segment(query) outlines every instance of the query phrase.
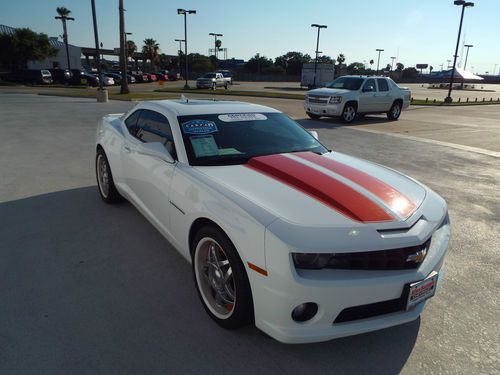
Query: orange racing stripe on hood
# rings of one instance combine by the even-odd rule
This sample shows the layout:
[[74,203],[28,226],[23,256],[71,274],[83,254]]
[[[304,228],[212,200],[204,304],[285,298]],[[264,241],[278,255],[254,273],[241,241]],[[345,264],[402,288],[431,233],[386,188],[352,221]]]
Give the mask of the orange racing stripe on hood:
[[318,165],[348,179],[372,193],[384,202],[394,212],[400,215],[405,219],[409,217],[414,212],[417,207],[413,202],[401,193],[389,185],[382,181],[360,170],[326,157],[309,152],[302,152],[292,154]]
[[269,155],[251,158],[245,166],[287,185],[313,198],[331,208],[354,220],[364,222],[370,222],[391,221],[395,219],[375,202],[349,186],[337,180],[330,176],[307,165],[281,155]]

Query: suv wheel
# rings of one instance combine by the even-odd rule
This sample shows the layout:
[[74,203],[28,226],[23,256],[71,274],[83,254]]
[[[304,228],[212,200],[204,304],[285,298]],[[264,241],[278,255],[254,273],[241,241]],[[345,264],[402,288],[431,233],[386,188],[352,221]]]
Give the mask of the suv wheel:
[[401,111],[401,106],[400,102],[394,102],[391,108],[387,114],[387,118],[391,120],[396,120],[400,117]]
[[357,109],[354,103],[347,103],[344,107],[343,111],[340,118],[342,122],[347,123],[351,123],[355,120],[356,116]]

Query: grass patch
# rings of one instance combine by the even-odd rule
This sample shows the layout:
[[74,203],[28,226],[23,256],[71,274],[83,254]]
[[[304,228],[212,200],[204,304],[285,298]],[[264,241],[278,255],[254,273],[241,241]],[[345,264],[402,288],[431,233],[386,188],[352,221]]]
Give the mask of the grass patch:
[[478,102],[472,101],[467,102],[463,101],[460,102],[456,101],[455,101],[451,103],[444,103],[444,101],[440,100],[435,100],[437,101],[431,100],[427,101],[422,99],[414,99],[411,103],[411,105],[415,105],[438,106],[458,106],[481,105],[489,105],[500,104],[500,101],[494,100],[496,101],[476,101]]
[[192,94],[204,94],[215,95],[257,97],[287,99],[304,100],[305,96],[300,94],[286,93],[271,92],[255,91],[233,90],[230,89],[228,90],[222,89],[218,90],[198,89],[190,88],[192,89],[176,88],[165,88],[155,90],[155,92],[162,92]]

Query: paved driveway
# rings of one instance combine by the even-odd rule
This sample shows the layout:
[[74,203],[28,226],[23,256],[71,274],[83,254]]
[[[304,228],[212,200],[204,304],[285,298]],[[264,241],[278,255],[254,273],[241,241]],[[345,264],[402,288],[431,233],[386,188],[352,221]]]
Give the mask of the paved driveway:
[[498,191],[500,180],[500,159],[482,154],[383,134],[358,131],[350,127],[326,126],[324,122],[302,121],[306,127],[317,129],[323,142],[331,148],[369,159],[400,170],[426,183],[447,199],[453,224],[453,238],[447,259],[445,283],[418,321],[368,334],[311,345],[284,345],[266,337],[252,327],[236,331],[224,331],[214,324],[205,313],[196,295],[189,266],[145,219],[128,203],[110,207],[101,202],[95,187],[93,137],[97,120],[102,114],[121,112],[131,107],[132,103],[118,102],[99,104],[91,100],[0,94],[0,374],[292,374],[395,374],[491,374],[500,372],[499,290],[500,206]]

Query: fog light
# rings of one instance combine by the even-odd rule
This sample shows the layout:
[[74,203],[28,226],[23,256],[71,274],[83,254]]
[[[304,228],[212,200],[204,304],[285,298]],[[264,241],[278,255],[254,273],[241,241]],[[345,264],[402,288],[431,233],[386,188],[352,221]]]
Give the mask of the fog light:
[[312,302],[307,302],[309,303],[305,303],[301,304],[294,308],[291,315],[292,319],[297,322],[304,322],[309,320],[313,318],[316,314],[318,310],[318,306],[317,304]]

